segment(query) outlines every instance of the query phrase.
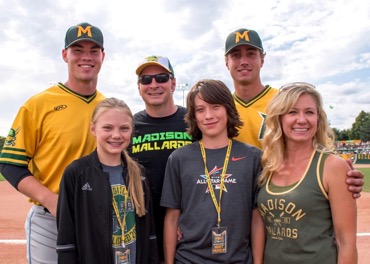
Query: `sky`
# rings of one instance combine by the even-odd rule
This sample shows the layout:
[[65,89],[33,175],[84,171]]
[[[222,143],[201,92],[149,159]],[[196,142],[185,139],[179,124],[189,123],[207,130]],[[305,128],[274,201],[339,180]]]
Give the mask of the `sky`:
[[56,82],[64,83],[67,79],[67,64],[62,60],[61,53],[64,46],[65,33],[70,26],[83,22],[87,22],[99,27],[104,34],[105,58],[99,77],[98,88],[106,97],[117,97],[126,101],[134,114],[145,107],[138,92],[135,71],[138,65],[146,56],[153,55],[167,56],[174,68],[178,88],[174,95],[176,104],[183,105],[188,89],[200,79],[220,79],[234,92],[232,81],[224,61],[224,47],[227,34],[240,28],[254,29],[260,34],[266,54],[265,62],[261,72],[262,84],[278,88],[287,83],[301,81],[312,83],[321,93],[331,125],[341,130],[350,128],[361,111],[370,112],[370,1],[318,0],[270,0],[258,1],[234,0],[143,0],[127,1],[107,0],[103,1],[79,0],[34,0],[30,1],[22,0],[0,0],[0,68],[0,136],[6,136],[20,107],[29,97],[46,89]]

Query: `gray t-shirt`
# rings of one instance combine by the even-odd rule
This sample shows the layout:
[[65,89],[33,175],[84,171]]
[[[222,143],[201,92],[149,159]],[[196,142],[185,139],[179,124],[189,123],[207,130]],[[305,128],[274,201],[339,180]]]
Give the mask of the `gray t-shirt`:
[[[258,148],[234,140],[231,151],[225,178],[225,184],[222,195],[221,216],[221,226],[227,227],[227,254],[212,254],[211,238],[212,240],[211,229],[217,225],[217,213],[209,192],[205,174],[204,164],[198,142],[183,147],[173,152],[170,156],[167,163],[161,201],[161,206],[171,208],[180,209],[179,226],[184,236],[178,243],[175,258],[177,262],[191,263],[252,263],[252,255],[250,242],[252,210],[256,207],[256,201],[257,179],[261,170],[260,160],[261,152]],[[218,202],[221,175],[227,147],[219,149],[206,149],[207,167]]]
[[112,214],[113,227],[112,242],[115,264],[135,264],[136,256],[136,235],[135,214],[135,210],[133,204],[129,198],[126,205],[127,191],[122,174],[123,170],[123,165],[115,166],[109,166],[103,165],[103,171],[109,173],[109,178],[111,185],[113,197],[118,209],[121,221],[125,220],[124,227],[125,225],[124,235],[125,239],[123,247],[122,244],[122,231],[120,226],[117,220],[117,216],[113,207],[113,216]]

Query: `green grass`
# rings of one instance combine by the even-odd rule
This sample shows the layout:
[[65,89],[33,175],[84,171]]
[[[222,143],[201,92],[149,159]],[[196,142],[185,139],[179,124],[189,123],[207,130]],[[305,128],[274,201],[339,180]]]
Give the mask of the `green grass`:
[[363,192],[370,192],[370,168],[359,168],[357,169],[364,173],[365,177],[364,176],[364,181],[365,183],[363,187]]
[[1,181],[5,180],[2,174],[0,172],[0,181]]

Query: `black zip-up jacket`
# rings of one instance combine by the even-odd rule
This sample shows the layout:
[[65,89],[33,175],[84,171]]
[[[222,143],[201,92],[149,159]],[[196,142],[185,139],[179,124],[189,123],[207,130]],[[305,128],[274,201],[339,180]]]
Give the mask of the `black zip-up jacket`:
[[[57,223],[58,231],[57,244],[58,264],[88,263],[105,264],[114,263],[112,243],[112,195],[110,182],[108,173],[104,172],[95,150],[93,153],[71,163],[64,172],[60,186],[60,191],[57,210]],[[144,216],[139,217],[135,214],[137,240],[136,249],[136,264],[158,263],[157,248],[150,192],[146,178],[143,177],[144,185],[145,201],[147,212]],[[123,177],[127,185],[127,169],[125,165],[123,172]]]

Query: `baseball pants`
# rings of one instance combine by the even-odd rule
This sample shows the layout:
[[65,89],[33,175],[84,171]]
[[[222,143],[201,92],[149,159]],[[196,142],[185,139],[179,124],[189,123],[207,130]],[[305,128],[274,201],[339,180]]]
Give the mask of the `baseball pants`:
[[57,258],[56,247],[57,233],[56,218],[49,213],[43,206],[33,205],[29,212],[26,220],[25,227],[27,242],[27,258],[29,264],[57,264]]

